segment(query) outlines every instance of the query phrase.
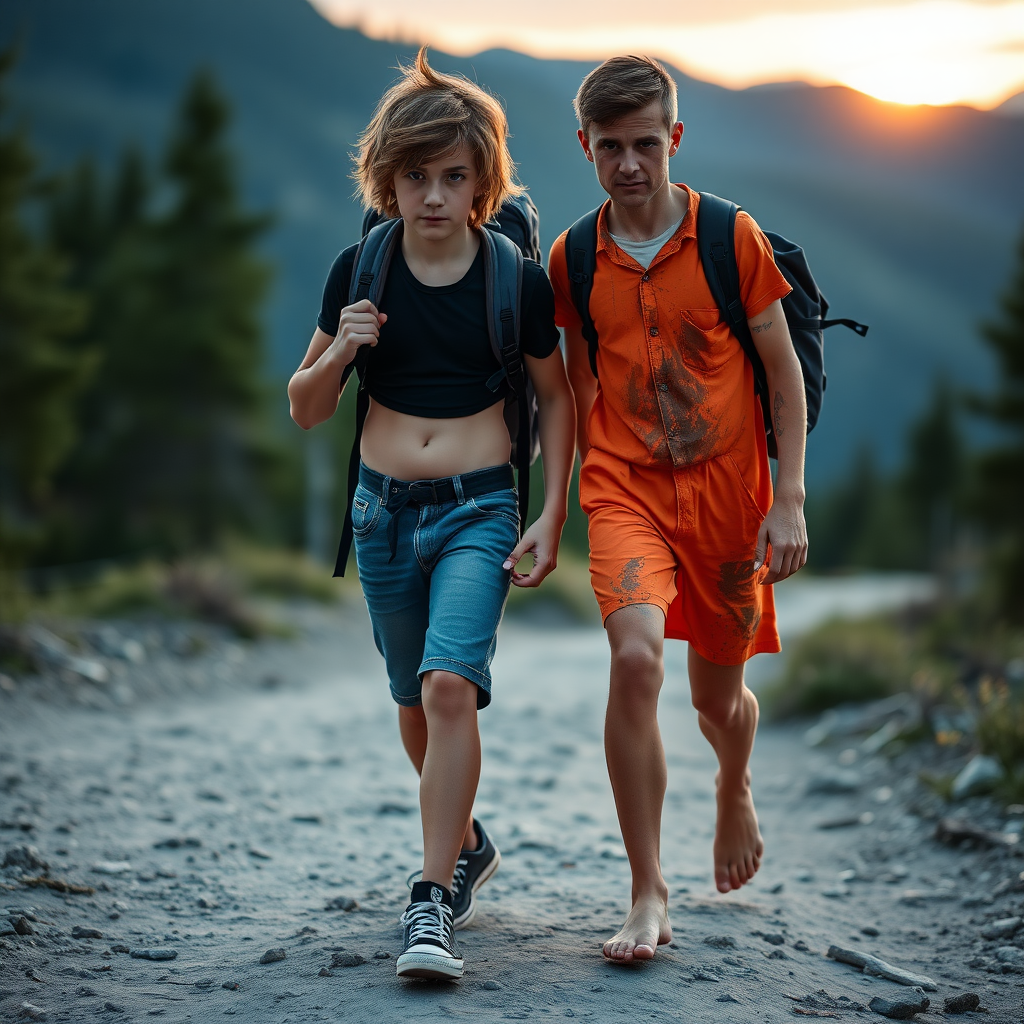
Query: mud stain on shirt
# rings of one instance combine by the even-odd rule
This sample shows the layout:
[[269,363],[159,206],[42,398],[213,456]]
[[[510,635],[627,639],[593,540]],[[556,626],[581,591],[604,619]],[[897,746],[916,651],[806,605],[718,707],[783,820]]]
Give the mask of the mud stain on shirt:
[[668,450],[672,464],[676,466],[687,466],[706,461],[720,454],[720,424],[708,416],[707,387],[693,371],[687,367],[679,351],[671,347],[662,347],[658,353],[658,363],[655,368],[654,383]]

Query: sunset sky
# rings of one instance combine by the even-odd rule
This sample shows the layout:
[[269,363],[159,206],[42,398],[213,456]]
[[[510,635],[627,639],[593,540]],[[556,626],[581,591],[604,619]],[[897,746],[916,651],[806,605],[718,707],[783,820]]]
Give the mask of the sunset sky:
[[470,0],[429,4],[421,0],[310,0],[334,23],[358,26],[372,36],[429,42],[452,53],[469,54],[494,46],[506,46],[539,56],[597,58],[623,52],[644,52],[664,58],[692,76],[732,87],[798,79],[815,84],[844,84],[884,100],[906,103],[966,103],[987,109],[1024,90],[1024,0],[766,0],[650,0],[638,5],[616,0],[515,0],[507,4]]

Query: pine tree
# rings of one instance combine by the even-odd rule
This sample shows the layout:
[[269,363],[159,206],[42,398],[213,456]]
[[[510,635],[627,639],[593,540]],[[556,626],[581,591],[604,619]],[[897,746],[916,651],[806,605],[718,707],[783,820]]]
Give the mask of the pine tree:
[[938,377],[934,383],[931,400],[921,417],[912,424],[908,433],[906,465],[897,484],[898,495],[907,517],[913,549],[909,554],[913,568],[941,570],[954,542],[956,526],[962,510],[965,463],[965,454],[957,417],[957,400],[945,377]]
[[[38,196],[35,161],[22,130],[15,129],[0,135],[0,570],[23,566],[43,537],[53,478],[75,442],[76,430],[74,414],[75,397],[86,381],[93,361],[88,353],[78,351],[68,343],[84,315],[84,302],[63,284],[64,268],[58,256],[25,228],[25,211]],[[0,55],[0,85],[15,61],[12,50]],[[0,94],[0,114],[6,107]]]
[[999,364],[999,385],[993,395],[975,400],[973,407],[996,424],[1004,438],[1001,443],[984,453],[979,460],[975,507],[981,519],[992,529],[994,536],[991,562],[996,580],[1001,612],[1011,621],[1024,623],[1024,461],[1024,237],[1023,233],[1017,248],[1017,264],[1009,287],[1001,299],[1001,318],[983,325],[983,337],[994,350]]
[[[138,155],[126,154],[110,196],[91,202],[86,174],[80,171],[76,202],[69,192],[66,211],[54,208],[53,228],[77,254],[78,266],[94,297],[96,314],[90,328],[102,353],[102,364],[84,410],[85,430],[77,494],[89,504],[91,554],[147,551],[172,554],[213,544],[231,527],[251,527],[263,504],[262,474],[269,457],[262,435],[265,407],[260,309],[269,281],[269,268],[253,250],[269,219],[242,210],[232,160],[224,139],[230,112],[209,74],[198,74],[186,92],[162,168],[171,188],[171,206],[158,217],[147,212],[147,175]],[[77,241],[66,227],[76,207],[84,213],[98,207],[93,230]],[[99,239],[100,258],[93,261],[87,238]]]

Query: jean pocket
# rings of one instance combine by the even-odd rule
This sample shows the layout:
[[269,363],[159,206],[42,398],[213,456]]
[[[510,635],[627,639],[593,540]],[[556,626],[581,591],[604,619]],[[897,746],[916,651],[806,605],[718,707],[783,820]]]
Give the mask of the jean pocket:
[[369,536],[379,521],[383,504],[380,498],[360,485],[357,489],[353,498],[352,515],[353,535],[361,537]]
[[516,492],[510,489],[491,492],[467,499],[467,504],[487,516],[499,517],[507,520],[519,528],[519,521],[518,502]]

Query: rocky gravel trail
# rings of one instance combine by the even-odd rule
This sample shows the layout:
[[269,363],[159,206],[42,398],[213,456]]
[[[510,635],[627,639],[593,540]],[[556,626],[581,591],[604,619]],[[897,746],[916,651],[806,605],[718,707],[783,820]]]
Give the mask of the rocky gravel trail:
[[[1017,854],[1021,820],[978,798],[948,809],[916,779],[931,753],[915,748],[890,759],[866,750],[858,736],[810,748],[800,727],[763,727],[754,754],[755,790],[767,851],[754,884],[725,898],[712,890],[713,761],[687,699],[684,646],[670,645],[662,718],[670,771],[663,852],[675,937],[650,963],[621,967],[604,962],[599,948],[627,911],[629,880],[603,760],[602,729],[608,657],[602,632],[591,628],[543,628],[510,619],[500,633],[492,707],[481,715],[485,762],[477,810],[503,853],[501,871],[481,891],[478,919],[460,935],[468,966],[460,984],[400,983],[394,974],[408,876],[421,856],[415,777],[399,745],[395,710],[360,606],[292,609],[300,637],[242,644],[213,639],[192,649],[114,652],[105,683],[61,676],[0,687],[0,1020],[209,1022],[227,1014],[250,1022],[556,1019],[749,1024],[796,1018],[1024,1021],[1024,859]],[[950,831],[949,817],[977,832]]]

